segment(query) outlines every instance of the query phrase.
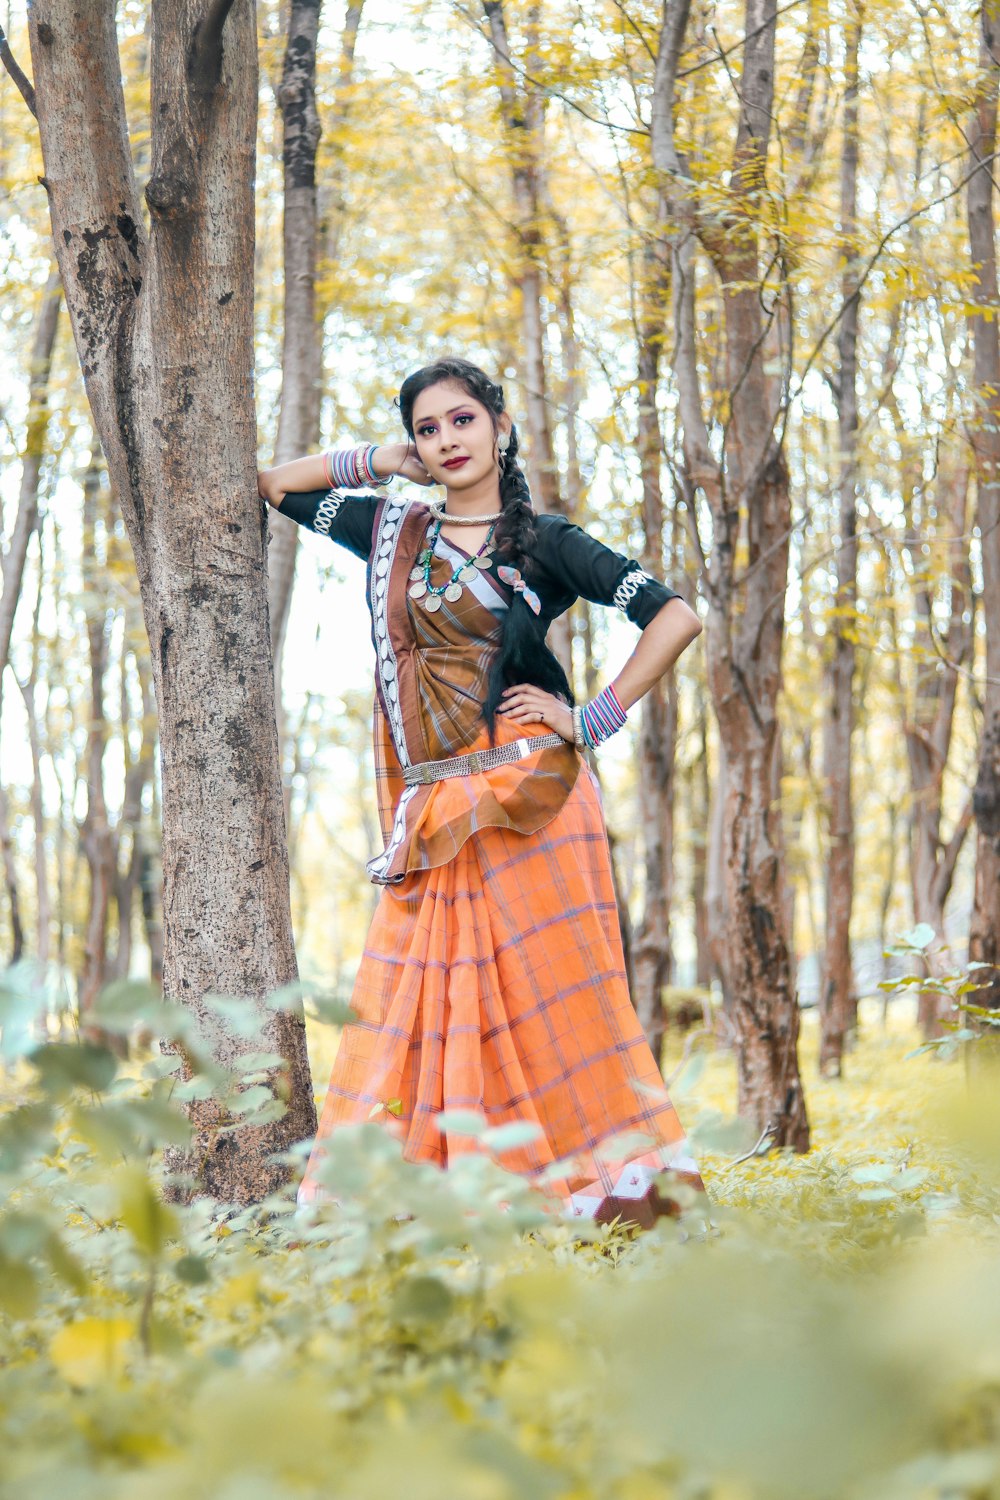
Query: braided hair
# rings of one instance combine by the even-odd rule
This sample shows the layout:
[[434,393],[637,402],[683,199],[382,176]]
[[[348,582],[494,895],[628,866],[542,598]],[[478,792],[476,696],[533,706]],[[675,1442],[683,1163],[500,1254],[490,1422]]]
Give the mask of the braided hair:
[[[556,657],[538,637],[530,607],[519,592],[514,594],[506,614],[500,648],[490,668],[483,714],[492,741],[494,735],[496,714],[504,689],[526,682],[565,699],[571,705],[574,700],[567,677]],[[503,561],[517,568],[530,583],[532,568],[531,547],[535,534],[535,516],[526,477],[517,460],[519,436],[512,426],[500,476],[501,515],[494,532],[494,542]],[[403,424],[410,441],[414,440],[413,409],[418,396],[431,386],[448,380],[457,384],[488,410],[495,434],[499,433],[499,419],[506,409],[503,388],[477,366],[459,357],[443,358],[412,373],[404,381],[397,397]]]

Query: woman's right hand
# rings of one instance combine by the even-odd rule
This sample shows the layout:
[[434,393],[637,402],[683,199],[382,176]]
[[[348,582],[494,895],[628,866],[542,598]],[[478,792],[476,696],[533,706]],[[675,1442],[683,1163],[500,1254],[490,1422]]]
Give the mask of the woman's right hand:
[[438,483],[431,476],[418,457],[412,443],[399,443],[378,446],[372,455],[372,464],[377,474],[384,479],[392,475],[399,475],[423,486],[428,486]]
[[274,469],[266,469],[257,473],[257,486],[259,498],[274,507],[279,509],[288,491],[276,482]]

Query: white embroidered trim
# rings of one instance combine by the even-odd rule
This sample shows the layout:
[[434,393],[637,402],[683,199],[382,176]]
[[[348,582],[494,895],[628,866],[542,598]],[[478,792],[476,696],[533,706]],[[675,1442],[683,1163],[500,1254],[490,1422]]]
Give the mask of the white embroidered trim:
[[332,524],[346,498],[344,494],[332,489],[320,503],[317,509],[313,525],[314,531],[320,534],[329,535]]
[[406,808],[418,789],[417,786],[410,786],[403,791],[397,805],[389,841],[382,853],[369,861],[366,868],[373,883],[387,884],[385,873],[389,867],[396,852],[403,840],[406,829]]
[[377,656],[377,668],[382,688],[382,697],[397,757],[404,768],[410,764],[405,738],[398,685],[398,672],[395,654],[390,639],[388,620],[388,583],[405,507],[399,502],[389,502],[385,508],[377,536],[373,544],[374,553],[371,569],[370,599]]
[[636,564],[625,576],[620,582],[613,595],[612,601],[622,613],[626,611],[629,604],[639,590],[646,582],[655,582],[654,577]]

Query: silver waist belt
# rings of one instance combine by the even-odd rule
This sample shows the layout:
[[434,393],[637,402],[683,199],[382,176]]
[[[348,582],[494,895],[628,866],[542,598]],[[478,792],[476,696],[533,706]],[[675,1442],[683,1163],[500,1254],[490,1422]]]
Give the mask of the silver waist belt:
[[566,741],[559,734],[551,733],[525,738],[488,749],[459,756],[421,763],[403,768],[403,778],[407,786],[426,785],[448,778],[484,772],[519,760],[540,750],[565,745]]

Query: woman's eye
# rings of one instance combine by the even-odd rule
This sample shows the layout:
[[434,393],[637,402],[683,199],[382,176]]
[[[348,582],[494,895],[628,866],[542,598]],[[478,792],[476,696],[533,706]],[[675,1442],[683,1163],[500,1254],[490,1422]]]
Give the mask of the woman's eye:
[[474,420],[474,414],[459,414],[455,419],[455,425],[464,425]]
[[435,428],[428,426],[424,426],[417,429],[417,435],[423,437],[427,437],[434,434]]

